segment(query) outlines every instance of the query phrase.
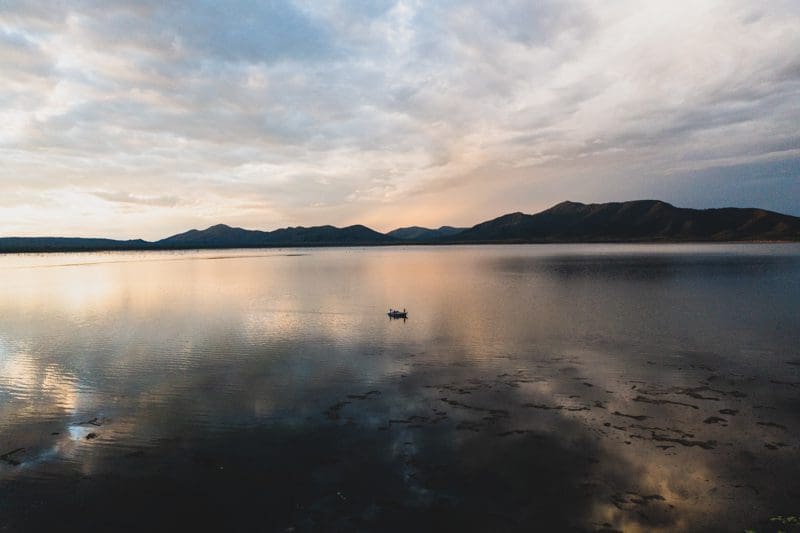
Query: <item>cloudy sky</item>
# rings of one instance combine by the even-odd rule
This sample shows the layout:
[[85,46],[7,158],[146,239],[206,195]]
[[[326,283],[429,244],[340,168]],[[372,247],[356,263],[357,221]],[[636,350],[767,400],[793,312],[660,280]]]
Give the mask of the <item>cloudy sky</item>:
[[218,1],[116,0],[42,2],[0,0],[0,235],[68,235],[155,238],[220,222],[263,230],[296,225],[363,223],[382,231],[403,225],[470,225],[510,211],[534,212],[566,199],[583,202],[659,198],[685,207],[758,206],[800,216],[800,4],[797,0],[602,1],[598,0],[458,1]]

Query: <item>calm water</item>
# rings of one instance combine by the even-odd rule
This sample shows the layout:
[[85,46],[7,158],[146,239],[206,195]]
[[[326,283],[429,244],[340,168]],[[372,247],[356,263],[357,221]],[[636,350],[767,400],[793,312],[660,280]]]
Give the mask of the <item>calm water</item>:
[[[440,247],[27,255],[0,256],[0,530],[214,529],[247,531],[424,530],[726,531],[787,529],[769,518],[800,514],[800,245],[552,246]],[[409,320],[389,320],[387,307],[407,307]]]

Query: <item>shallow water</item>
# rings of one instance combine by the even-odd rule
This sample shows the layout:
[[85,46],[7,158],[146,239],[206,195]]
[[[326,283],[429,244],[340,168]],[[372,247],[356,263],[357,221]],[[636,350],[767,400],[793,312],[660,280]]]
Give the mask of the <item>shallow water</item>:
[[[800,245],[535,245],[531,246],[435,247],[20,255],[0,256],[0,531],[144,529],[305,530],[542,530],[707,531],[787,529],[772,518],[800,515]],[[387,319],[389,306],[409,309],[408,321]]]

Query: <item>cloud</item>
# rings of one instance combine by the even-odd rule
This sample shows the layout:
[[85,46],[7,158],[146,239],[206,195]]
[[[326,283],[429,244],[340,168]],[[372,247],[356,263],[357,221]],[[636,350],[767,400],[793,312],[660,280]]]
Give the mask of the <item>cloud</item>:
[[[7,1],[0,9],[0,74],[7,82],[0,90],[0,158],[0,186],[20,192],[48,182],[53,193],[65,187],[96,199],[95,191],[128,191],[136,198],[186,198],[154,213],[150,222],[130,219],[123,226],[171,230],[190,217],[240,219],[236,205],[264,205],[264,210],[247,215],[250,227],[352,222],[366,216],[387,230],[402,212],[420,212],[420,195],[438,196],[432,207],[456,196],[463,208],[429,212],[424,218],[402,223],[473,223],[508,210],[530,210],[567,197],[592,201],[608,179],[622,196],[657,189],[674,201],[678,190],[660,186],[688,166],[697,171],[698,194],[713,201],[702,181],[722,165],[735,180],[737,165],[780,157],[797,164],[800,76],[800,10],[795,3],[703,0],[688,8],[656,2],[619,2],[601,5],[588,1],[487,3],[439,1],[329,2],[287,1],[177,4],[115,0],[108,2],[77,1],[46,6]],[[735,203],[750,203],[730,189],[723,195]],[[481,189],[495,190],[493,202],[482,202]],[[88,206],[63,207],[67,219]],[[309,213],[307,206],[326,205]]]
[[180,199],[174,196],[158,196],[148,197],[138,196],[123,192],[110,192],[98,191],[93,194],[97,197],[110,202],[151,206],[170,207],[180,204]]

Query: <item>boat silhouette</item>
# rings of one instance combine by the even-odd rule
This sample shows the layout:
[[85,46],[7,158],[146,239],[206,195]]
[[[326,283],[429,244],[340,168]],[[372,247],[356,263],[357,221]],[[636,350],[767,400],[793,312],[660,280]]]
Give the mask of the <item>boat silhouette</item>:
[[402,311],[390,308],[388,313],[387,313],[390,318],[407,318],[407,312],[404,308]]

